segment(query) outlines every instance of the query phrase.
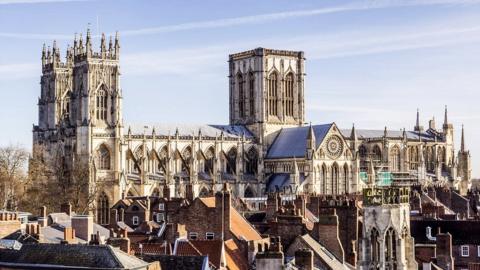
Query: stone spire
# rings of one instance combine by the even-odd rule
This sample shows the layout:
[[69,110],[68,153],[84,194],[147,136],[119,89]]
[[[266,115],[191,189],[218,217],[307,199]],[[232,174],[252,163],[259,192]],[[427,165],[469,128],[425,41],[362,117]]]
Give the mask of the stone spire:
[[307,150],[306,157],[307,159],[311,159],[313,158],[313,154],[315,150],[316,146],[316,140],[314,131],[312,125],[310,124],[307,136],[307,144],[306,146]]
[[355,127],[355,124],[352,124],[352,126],[350,138],[352,142],[352,148],[351,146],[353,153],[354,151],[354,155],[356,155],[356,153],[358,150],[358,139]]
[[465,151],[465,144],[464,129],[464,125],[462,124],[461,140],[461,150],[460,148],[461,153],[464,153]]
[[314,149],[316,146],[316,139],[314,131],[312,125],[310,124],[308,133],[307,138],[307,147],[310,148]]
[[448,126],[448,110],[447,105],[445,105],[444,120],[444,126]]
[[87,57],[92,55],[92,50],[91,37],[91,33],[89,28],[87,29],[86,44],[86,49]]
[[420,126],[420,120],[419,109],[417,108],[416,120],[416,124],[414,128],[414,131],[419,132],[421,132],[423,128],[424,127]]
[[106,42],[105,35],[106,34],[102,33],[101,42],[100,51],[103,59],[104,57],[105,59],[106,53]]
[[115,43],[114,47],[115,59],[119,59],[120,48],[119,39],[119,34],[117,30],[115,37]]
[[42,59],[41,57],[42,61],[42,65],[43,67],[46,63],[46,46],[44,42],[42,50]]

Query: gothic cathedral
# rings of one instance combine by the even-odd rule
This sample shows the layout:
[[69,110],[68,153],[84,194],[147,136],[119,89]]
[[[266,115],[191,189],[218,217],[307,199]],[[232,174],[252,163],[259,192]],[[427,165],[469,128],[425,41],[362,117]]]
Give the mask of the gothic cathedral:
[[86,164],[90,183],[102,187],[96,201],[97,223],[108,224],[108,209],[115,202],[127,196],[162,196],[181,197],[190,191],[196,196],[207,196],[222,189],[223,183],[229,182],[236,197],[249,198],[263,197],[267,192],[280,191],[286,193],[345,194],[360,193],[369,179],[374,178],[378,185],[442,184],[452,186],[465,193],[470,184],[470,153],[466,150],[463,134],[460,151],[455,155],[453,126],[448,121],[446,108],[443,127],[437,130],[434,119],[430,121],[428,130],[420,126],[419,115],[412,131],[376,130],[342,129],[334,123],[314,125],[305,123],[304,81],[305,77],[305,58],[303,52],[260,48],[229,55],[229,103],[230,123],[226,125],[125,125],[122,116],[122,91],[120,83],[120,44],[118,36],[107,41],[103,34],[99,52],[93,49],[91,34],[88,30],[85,41],[81,35],[66,52],[66,59],[62,61],[59,49],[54,42],[52,49],[43,47],[42,61],[41,91],[38,103],[38,123],[33,130],[33,156],[56,162],[60,157],[67,170],[73,170],[79,164]]

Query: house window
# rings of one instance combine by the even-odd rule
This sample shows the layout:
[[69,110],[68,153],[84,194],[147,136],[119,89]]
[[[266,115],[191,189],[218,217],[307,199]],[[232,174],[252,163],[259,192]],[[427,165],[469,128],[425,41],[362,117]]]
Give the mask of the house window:
[[194,240],[198,239],[198,233],[194,232],[190,232],[189,235],[189,239]]
[[163,222],[164,220],[164,214],[162,213],[157,213],[156,217],[156,221],[159,222]]
[[165,210],[165,206],[164,203],[160,203],[159,205],[159,209],[160,211],[164,211]]
[[477,246],[477,256],[480,257],[480,246]]
[[134,216],[132,219],[133,226],[134,225],[138,225],[139,223],[139,217],[138,216]]
[[462,245],[461,248],[461,256],[464,257],[469,257],[469,246],[467,245]]
[[206,235],[206,239],[209,240],[213,240],[214,238],[214,233],[212,232],[207,232]]

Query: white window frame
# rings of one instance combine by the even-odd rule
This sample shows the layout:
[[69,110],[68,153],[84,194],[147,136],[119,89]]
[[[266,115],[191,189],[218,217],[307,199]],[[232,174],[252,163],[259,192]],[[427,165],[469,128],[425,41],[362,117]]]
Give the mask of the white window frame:
[[480,257],[480,245],[478,245],[477,248],[477,256]]
[[[469,257],[469,246],[467,245],[462,245],[460,248],[460,253],[462,257]],[[464,252],[465,251],[467,252]]]
[[205,239],[209,240],[213,240],[215,235],[215,233],[211,232],[206,232],[205,237]]
[[139,223],[139,217],[137,216],[133,216],[132,219],[132,224],[134,225],[138,225]]
[[192,240],[197,240],[198,238],[198,233],[194,232],[190,232],[189,235],[189,239]]
[[164,222],[165,220],[164,213],[157,213],[156,216],[156,220],[157,224],[159,222]]
[[159,211],[164,211],[165,210],[165,206],[164,203],[159,203],[159,208],[158,206]]

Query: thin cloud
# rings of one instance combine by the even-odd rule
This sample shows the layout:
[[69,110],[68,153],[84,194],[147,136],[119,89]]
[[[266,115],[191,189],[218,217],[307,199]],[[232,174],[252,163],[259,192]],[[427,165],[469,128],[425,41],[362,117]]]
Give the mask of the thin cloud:
[[[422,0],[398,1],[392,0],[376,1],[372,1],[353,2],[347,5],[305,10],[289,11],[248,16],[193,22],[162,26],[121,31],[122,36],[127,36],[150,35],[154,34],[205,29],[222,28],[236,26],[266,23],[275,21],[295,18],[308,17],[330,14],[348,12],[378,9],[439,5],[480,4],[480,0]],[[47,34],[21,33],[5,33],[0,33],[0,37],[24,39],[56,39],[60,40],[71,39],[72,35],[45,33]],[[20,2],[30,3],[49,2],[57,2],[78,1],[76,0],[21,0],[17,1],[11,0],[0,0],[0,4],[3,2],[7,3]]]
[[21,4],[32,4],[51,3],[70,2],[75,2],[94,1],[92,0],[0,0],[0,5],[4,5]]
[[[302,48],[308,48],[307,55],[308,59],[329,59],[343,57],[350,57],[436,47],[473,43],[480,41],[480,26],[445,29],[425,29],[414,34],[407,31],[389,31],[389,35],[383,32],[373,33],[345,33],[334,36],[327,36],[309,35],[296,38],[292,41],[281,39],[271,39],[266,42],[277,47],[297,49]],[[240,43],[219,45],[210,47],[201,47],[165,49],[157,51],[142,52],[122,55],[121,62],[126,74],[137,75],[149,75],[154,74],[159,75],[206,74],[211,75],[224,65],[228,53],[258,46],[257,41],[253,40]],[[14,73],[22,74],[21,78],[37,76],[35,67],[40,65],[29,63],[0,66],[1,79],[16,79],[20,77]]]

